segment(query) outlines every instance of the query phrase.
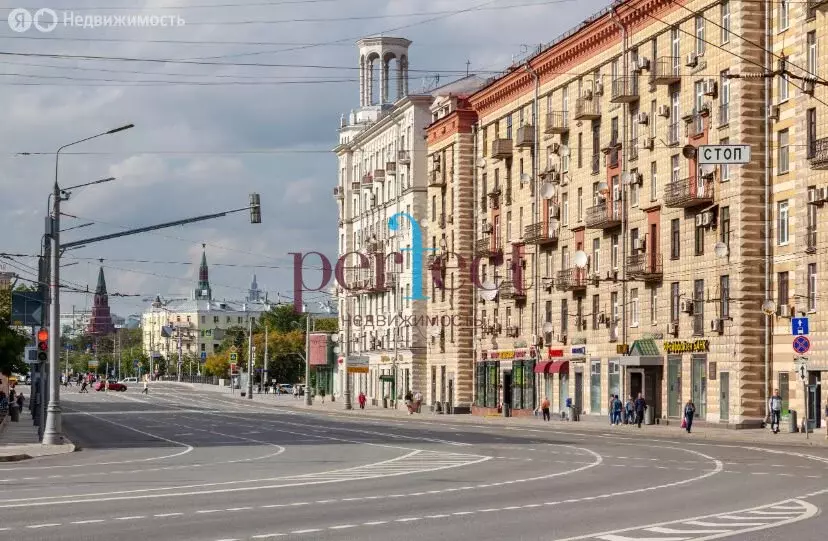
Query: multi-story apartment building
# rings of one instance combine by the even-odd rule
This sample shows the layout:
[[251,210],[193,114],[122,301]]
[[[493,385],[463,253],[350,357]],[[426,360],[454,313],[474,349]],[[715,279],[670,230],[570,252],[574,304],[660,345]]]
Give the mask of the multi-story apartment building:
[[[464,130],[473,132],[473,144],[462,146],[453,163],[472,164],[473,188],[474,257],[482,258],[478,270],[484,286],[497,285],[497,296],[470,290],[478,326],[474,344],[474,408],[482,413],[508,404],[515,413],[528,413],[547,395],[557,411],[571,398],[577,413],[606,414],[610,395],[645,395],[654,419],[680,418],[683,404],[692,399],[702,420],[752,427],[762,423],[770,378],[768,319],[761,310],[767,298],[766,274],[770,266],[763,216],[768,216],[765,148],[765,14],[759,9],[737,9],[739,2],[629,0],[607,8],[467,98],[478,122]],[[751,145],[752,159],[744,165],[698,166],[698,146],[721,143]],[[437,130],[432,128],[429,152],[439,152]],[[463,186],[457,173],[445,190]]]
[[[367,37],[358,42],[360,61],[360,106],[341,120],[338,146],[334,149],[339,161],[339,178],[333,194],[339,203],[338,251],[345,268],[336,292],[341,323],[341,353],[348,356],[347,370],[353,382],[351,389],[354,397],[361,391],[376,404],[385,397],[395,400],[409,390],[425,392],[426,336],[425,326],[406,324],[410,320],[420,321],[426,315],[425,272],[412,272],[423,263],[413,261],[413,243],[425,238],[427,181],[424,129],[430,122],[431,94],[415,95],[408,93],[408,58],[409,40],[391,37]],[[345,393],[344,363],[339,363],[340,369],[335,376],[335,394]],[[397,95],[391,93],[395,62]],[[378,86],[379,96],[373,94]]]
[[[828,82],[825,77],[828,64],[828,47],[824,44],[828,33],[828,2],[811,0],[807,2],[777,2],[768,7],[769,51],[770,70],[786,70],[787,75],[767,80],[769,95],[769,167],[772,189],[768,197],[771,206],[768,227],[768,242],[774,261],[768,277],[770,296],[774,301],[775,316],[771,318],[770,385],[781,393],[785,407],[797,410],[801,420],[806,410],[811,424],[818,426],[826,421],[820,416],[828,397],[828,344],[825,331],[828,326],[828,318],[819,292],[825,290],[828,246],[824,228],[818,225],[825,220],[825,202],[828,198]],[[805,355],[808,359],[805,385],[795,371],[795,356],[791,348],[793,317],[808,317],[811,348]]]

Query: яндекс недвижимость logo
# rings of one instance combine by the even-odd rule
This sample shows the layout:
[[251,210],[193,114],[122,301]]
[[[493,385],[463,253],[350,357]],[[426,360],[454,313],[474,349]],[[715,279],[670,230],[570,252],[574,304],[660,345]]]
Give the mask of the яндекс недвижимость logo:
[[[409,252],[412,283],[410,296],[403,297],[407,300],[429,300],[423,293],[423,264],[424,252],[436,252],[438,247],[424,248],[421,226],[409,213],[397,213],[390,217],[387,224],[390,231],[397,232],[407,223],[411,228],[411,245],[396,252],[386,254],[381,252],[373,253],[373,268],[370,257],[360,252],[343,253],[333,268],[330,261],[324,254],[317,252],[290,252],[294,259],[294,306],[297,313],[302,311],[304,292],[318,292],[327,287],[334,275],[339,286],[348,291],[355,291],[361,289],[347,283],[346,270],[356,270],[365,269],[373,275],[376,289],[385,285],[386,265],[390,263],[401,267],[405,260],[401,252]],[[451,260],[460,272],[468,270],[473,284],[480,289],[496,289],[501,284],[480,284],[479,262],[489,256],[476,256],[469,266],[462,256],[446,249],[441,251],[440,258],[444,267]],[[321,261],[321,279],[318,287],[312,288],[305,284],[303,272],[306,256],[317,255]],[[514,244],[511,265],[511,278],[516,290],[523,290],[522,267],[520,263],[520,249]],[[434,266],[430,269],[433,282],[439,289],[447,289],[440,266]],[[349,258],[358,258],[359,262],[356,266],[346,267]],[[463,287],[463,277],[460,284],[455,284],[454,290]]]

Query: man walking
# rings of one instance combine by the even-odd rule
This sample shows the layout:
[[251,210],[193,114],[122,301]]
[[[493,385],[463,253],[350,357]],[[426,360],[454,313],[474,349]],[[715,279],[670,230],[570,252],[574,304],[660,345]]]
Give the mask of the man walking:
[[146,378],[144,378],[142,394],[147,394],[148,396],[148,379]]
[[769,400],[769,408],[771,419],[771,428],[774,434],[778,434],[779,430],[780,420],[781,416],[782,402],[778,389],[775,388],[773,396]]
[[550,421],[550,401],[546,396],[541,403],[541,408],[544,421]]
[[642,428],[641,427],[647,405],[642,393],[639,393],[634,403],[635,412],[636,416],[636,421],[638,428]]

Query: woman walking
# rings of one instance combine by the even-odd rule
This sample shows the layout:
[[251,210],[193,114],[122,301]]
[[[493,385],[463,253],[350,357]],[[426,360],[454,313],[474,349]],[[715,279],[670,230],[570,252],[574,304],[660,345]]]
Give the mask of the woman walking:
[[696,409],[692,399],[687,401],[684,408],[684,419],[682,424],[686,429],[687,433],[691,433],[691,429]]

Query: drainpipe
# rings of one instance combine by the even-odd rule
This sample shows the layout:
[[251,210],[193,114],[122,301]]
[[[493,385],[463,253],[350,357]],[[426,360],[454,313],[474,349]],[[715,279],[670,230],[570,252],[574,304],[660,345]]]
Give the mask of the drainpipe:
[[[771,270],[770,237],[771,233],[770,222],[771,211],[770,192],[770,121],[767,114],[770,103],[772,77],[765,77],[765,135],[764,148],[765,170],[764,188],[765,206],[765,303],[769,301],[771,297],[770,291],[771,285]],[[767,421],[768,413],[771,342],[771,316],[765,313],[764,352],[764,386],[763,419]],[[767,3],[765,17],[765,70],[769,71],[770,66],[771,28],[771,3]]]
[[[627,240],[628,230],[626,191],[624,180],[628,172],[628,160],[630,153],[627,138],[627,122],[629,114],[628,105],[625,101],[622,105],[622,133],[621,137],[622,149],[622,167],[620,183],[621,205],[621,227],[622,245],[620,262],[621,266],[622,296],[621,312],[622,320],[622,329],[621,338],[622,344],[627,344],[627,334],[628,330],[627,319],[627,265],[626,261],[627,253]],[[612,18],[613,23],[622,31],[622,77],[629,77],[628,54],[628,35],[626,27],[619,18],[615,7],[613,7]],[[624,376],[622,384],[622,393],[626,393],[626,379]],[[627,79],[622,79],[626,85]]]
[[[533,219],[533,224],[538,224],[540,211],[539,207],[541,203],[540,192],[540,184],[538,176],[539,146],[539,95],[540,79],[538,74],[530,65],[528,61],[524,65],[526,71],[533,76],[535,84],[534,90],[533,113],[533,121],[534,139],[532,163],[532,181],[534,184],[534,199],[535,201]],[[533,263],[533,293],[534,297],[533,306],[533,333],[536,338],[539,338],[539,257],[540,254],[539,245],[536,245],[534,252]],[[537,358],[540,358],[540,349],[537,342],[532,344],[535,348]]]
[[[473,177],[473,200],[471,216],[473,221],[472,228],[473,237],[472,242],[472,264],[477,265],[477,259],[476,247],[478,231],[478,221],[477,214],[479,202],[478,199],[478,148],[479,122],[475,122],[472,127],[473,143],[473,157],[472,161]],[[477,385],[477,371],[476,366],[479,361],[481,352],[479,350],[478,304],[477,293],[472,285],[473,290],[472,294],[473,314],[472,329],[473,327],[473,365],[475,368],[472,372],[473,385],[472,394],[472,406],[475,402]]]

